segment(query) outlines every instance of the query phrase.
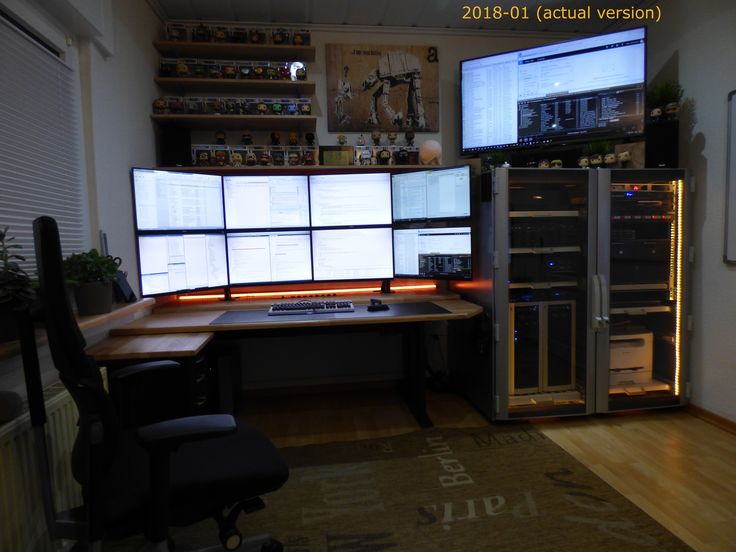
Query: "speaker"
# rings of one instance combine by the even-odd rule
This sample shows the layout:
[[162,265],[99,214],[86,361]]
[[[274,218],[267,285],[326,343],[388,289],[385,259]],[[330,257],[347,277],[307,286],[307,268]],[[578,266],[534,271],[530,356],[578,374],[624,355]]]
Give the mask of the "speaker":
[[679,167],[679,158],[678,154],[679,140],[679,119],[650,122],[647,126],[645,131],[646,141],[645,162],[646,168],[675,168]]
[[162,126],[159,131],[159,140],[160,166],[188,166],[192,165],[191,150],[191,139],[189,129],[185,127],[171,126]]

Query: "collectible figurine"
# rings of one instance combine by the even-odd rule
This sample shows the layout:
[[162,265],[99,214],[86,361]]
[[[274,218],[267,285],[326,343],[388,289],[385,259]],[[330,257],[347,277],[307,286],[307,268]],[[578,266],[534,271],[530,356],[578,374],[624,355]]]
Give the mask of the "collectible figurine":
[[189,66],[183,61],[180,60],[176,62],[176,76],[180,78],[185,78],[190,76]]
[[214,31],[212,35],[213,42],[217,42],[222,43],[227,41],[227,36],[226,31],[223,27],[219,27],[214,30]]
[[279,102],[275,102],[271,104],[271,110],[274,115],[281,115],[283,110],[283,106],[284,105]]
[[271,161],[271,158],[269,153],[266,149],[260,153],[259,159],[260,165],[265,166],[269,165]]
[[288,157],[288,161],[289,165],[294,166],[299,165],[300,160],[299,158],[299,154],[296,152],[289,152]]
[[363,135],[364,134],[360,134],[356,141],[356,145],[360,146],[364,146],[365,144],[365,139]]
[[405,165],[409,164],[409,152],[404,148],[400,148],[398,152],[396,154],[396,164],[401,165]]
[[276,149],[271,151],[271,156],[273,165],[278,166],[284,166],[284,154],[283,150]]
[[200,150],[198,153],[197,158],[197,165],[200,166],[210,166],[210,155],[209,151],[204,150]]
[[250,31],[249,38],[251,43],[256,44],[265,43],[266,36],[264,31],[257,29],[251,29]]
[[544,159],[542,160],[540,160],[537,165],[538,168],[549,168],[550,166],[550,164],[548,160]]
[[298,145],[298,133],[295,131],[290,131],[288,134],[288,141],[289,145],[293,146]]
[[338,134],[337,140],[339,145],[345,145],[347,141],[347,139],[345,135],[341,134],[339,136]]
[[178,98],[168,100],[168,108],[170,113],[179,114],[187,112],[187,108],[186,104],[183,100]]
[[371,137],[375,146],[379,146],[380,145],[381,133],[379,130],[375,130],[371,132]]
[[259,66],[254,67],[252,74],[253,74],[253,78],[258,79],[256,80],[261,80],[265,79],[265,69],[263,66],[259,65]]
[[199,25],[192,30],[192,42],[208,42],[210,39],[210,29],[205,25],[200,23]]
[[208,74],[209,78],[223,78],[223,74],[221,66],[216,64],[213,64],[208,66]]
[[215,132],[215,143],[219,145],[223,145],[226,144],[226,134],[223,130],[219,130]]
[[301,115],[303,115],[307,116],[311,114],[311,103],[305,103],[300,103],[299,106],[299,111]]
[[292,43],[297,46],[306,45],[310,45],[310,33],[307,31],[301,30],[303,31],[295,31],[292,36]]
[[624,167],[631,161],[631,155],[630,151],[626,150],[622,151],[617,154],[617,159],[623,168]]
[[397,137],[397,133],[393,131],[389,132],[388,131],[387,137],[389,141],[389,145],[395,145],[395,144]]
[[215,153],[215,165],[218,166],[223,166],[227,165],[227,151],[223,150],[216,150]]
[[286,106],[285,110],[284,110],[287,115],[297,115],[298,113],[298,107],[296,103],[290,102],[286,105]]
[[596,167],[600,166],[603,162],[603,157],[601,154],[597,153],[590,156],[590,164],[592,167]]
[[306,68],[302,66],[303,67],[299,67],[295,70],[295,74],[296,80],[306,80],[307,76]]
[[261,115],[265,115],[267,113],[268,109],[268,108],[267,104],[263,102],[259,102],[256,107],[257,113]]
[[156,114],[165,114],[167,107],[167,101],[162,97],[154,100],[153,105],[153,112]]
[[405,132],[405,135],[406,145],[410,147],[414,145],[415,134],[414,131],[409,130]]
[[243,157],[241,153],[236,151],[231,154],[231,163],[233,167],[238,167],[242,166],[243,162]]
[[277,132],[271,132],[270,137],[270,141],[271,145],[276,146],[280,145],[280,134]]
[[265,72],[266,79],[271,80],[278,80],[279,77],[278,72],[276,68],[271,66],[267,66]]
[[307,143],[308,146],[313,146],[315,142],[315,137],[314,133],[308,131],[305,135],[305,139]]
[[553,159],[550,163],[550,167],[553,168],[561,168],[563,167],[563,163],[561,159]]
[[381,165],[387,165],[391,164],[392,158],[391,152],[387,149],[384,148],[379,152],[378,157],[378,163]]
[[359,159],[360,163],[360,165],[371,165],[371,161],[372,157],[371,150],[370,148],[364,148],[360,153]]
[[663,113],[662,108],[658,107],[656,107],[650,110],[650,117],[652,121],[658,121],[661,117]]
[[287,30],[283,29],[277,29],[272,32],[272,43],[278,45],[285,44],[289,42],[289,34]]
[[252,166],[256,165],[257,161],[257,158],[255,153],[251,151],[250,151],[246,154],[245,161],[247,166]]
[[230,79],[234,79],[237,77],[237,73],[236,68],[234,65],[225,65],[223,69],[223,74],[224,78]]
[[606,153],[603,159],[603,163],[606,165],[612,165],[616,163],[617,161],[617,157],[615,153],[609,152],[610,153]]
[[308,150],[304,152],[303,157],[303,164],[306,165],[314,165],[315,163],[314,153],[312,150]]
[[581,156],[578,160],[578,166],[581,168],[588,168],[590,163],[589,157],[585,156]]
[[252,145],[253,143],[253,139],[251,134],[246,132],[247,133],[243,133],[241,139],[243,144],[246,145]]
[[281,81],[282,80],[291,80],[291,76],[290,71],[288,67],[284,65],[285,66],[280,66],[278,69],[278,75]]
[[186,41],[186,33],[184,28],[178,27],[172,27],[174,26],[168,28],[167,37],[169,41]]
[[239,74],[241,79],[249,79],[253,78],[253,67],[250,65],[241,65],[239,68]]
[[672,120],[677,119],[680,110],[680,106],[678,102],[670,102],[665,105],[664,110],[668,120]]

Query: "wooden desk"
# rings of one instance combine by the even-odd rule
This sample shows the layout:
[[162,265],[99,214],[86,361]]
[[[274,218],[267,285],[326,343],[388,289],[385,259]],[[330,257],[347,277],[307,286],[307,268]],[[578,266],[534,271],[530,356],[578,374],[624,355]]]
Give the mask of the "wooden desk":
[[[424,371],[426,367],[426,353],[424,345],[424,324],[433,321],[467,320],[480,314],[484,308],[467,301],[453,298],[449,299],[427,301],[442,307],[446,312],[427,314],[403,314],[389,315],[366,312],[342,318],[338,315],[290,316],[261,317],[258,321],[222,324],[211,324],[222,314],[233,309],[233,304],[224,309],[221,304],[211,303],[211,310],[195,309],[184,309],[180,312],[170,308],[163,312],[150,315],[113,330],[110,335],[120,338],[126,336],[166,336],[169,340],[172,334],[213,333],[224,336],[244,336],[275,333],[335,331],[348,330],[360,327],[380,325],[386,328],[391,328],[402,334],[407,355],[406,386],[406,401],[421,427],[431,427],[432,423],[426,412]],[[263,306],[255,306],[242,303],[242,310],[263,310]]]
[[214,338],[214,332],[201,332],[199,333],[180,333],[149,335],[136,335],[112,336],[86,349],[86,353],[95,358],[97,362],[180,358],[193,357],[201,353],[205,346]]

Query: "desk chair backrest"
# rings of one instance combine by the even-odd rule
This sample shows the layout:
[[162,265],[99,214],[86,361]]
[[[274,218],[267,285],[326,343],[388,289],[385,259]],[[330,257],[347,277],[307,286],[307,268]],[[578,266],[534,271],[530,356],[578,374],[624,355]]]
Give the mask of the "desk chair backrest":
[[93,359],[85,354],[85,342],[72,311],[63,271],[62,255],[58,228],[55,219],[44,216],[34,220],[34,240],[39,282],[39,290],[52,359],[63,383],[70,393],[79,411],[79,431],[75,442],[72,459],[72,467],[75,478],[82,486],[86,502],[90,502],[99,491],[102,479],[111,462],[117,440],[118,424],[111,400],[107,394],[98,368]]

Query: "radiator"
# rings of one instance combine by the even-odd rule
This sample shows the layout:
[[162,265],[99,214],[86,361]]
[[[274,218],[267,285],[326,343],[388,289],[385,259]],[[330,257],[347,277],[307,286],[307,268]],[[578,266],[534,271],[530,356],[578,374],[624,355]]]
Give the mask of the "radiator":
[[[14,420],[0,427],[0,551],[51,552],[57,549],[47,536],[39,477],[37,456],[29,413],[26,412]],[[60,382],[43,389],[47,414],[46,435],[48,445],[51,476],[53,483],[56,511],[65,510],[81,504],[81,491],[71,473],[71,451],[76,435],[77,409],[70,396]]]

